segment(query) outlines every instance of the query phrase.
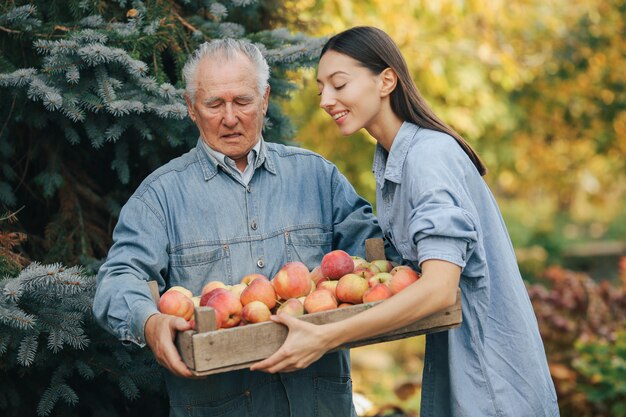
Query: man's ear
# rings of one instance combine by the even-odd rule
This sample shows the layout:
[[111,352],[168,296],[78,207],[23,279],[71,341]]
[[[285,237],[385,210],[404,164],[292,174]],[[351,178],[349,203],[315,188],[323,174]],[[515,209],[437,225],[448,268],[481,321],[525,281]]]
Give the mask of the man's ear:
[[191,120],[195,122],[196,120],[196,116],[194,108],[193,109],[193,104],[188,94],[189,93],[184,93],[184,98],[186,102],[189,116],[191,119]]
[[382,84],[380,92],[381,97],[385,97],[391,94],[395,90],[397,83],[398,78],[396,72],[391,68],[387,68],[381,72],[380,77]]

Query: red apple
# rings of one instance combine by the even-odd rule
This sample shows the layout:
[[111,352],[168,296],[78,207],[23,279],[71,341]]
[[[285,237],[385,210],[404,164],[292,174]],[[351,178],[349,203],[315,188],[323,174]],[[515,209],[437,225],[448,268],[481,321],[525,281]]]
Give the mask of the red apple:
[[241,316],[246,323],[258,323],[268,321],[270,320],[271,312],[267,305],[260,301],[251,301],[243,307]]
[[300,316],[304,314],[304,307],[302,302],[298,299],[294,298],[290,298],[282,303],[277,310],[276,314],[287,314],[296,317]]
[[221,288],[225,289],[227,287],[226,286],[223,282],[219,281],[211,281],[206,284],[203,287],[201,291],[201,296],[202,296],[216,288]]
[[341,277],[354,271],[354,262],[351,256],[343,250],[334,250],[323,256],[321,263],[321,270],[323,275],[331,279],[340,279]]
[[389,287],[391,279],[394,276],[387,272],[381,272],[372,276],[368,279],[368,283],[370,288],[373,287],[378,284],[383,284]]
[[190,298],[194,297],[193,296],[193,293],[188,289],[182,286],[174,286],[168,289],[171,290],[178,291]]
[[365,303],[382,300],[386,299],[392,296],[393,294],[390,288],[384,284],[380,283],[370,288],[364,293],[363,298],[363,302]]
[[260,301],[266,305],[270,309],[276,305],[276,293],[272,284],[269,280],[261,279],[255,279],[245,288],[241,294],[240,299],[241,302],[244,306],[253,301]]
[[318,265],[310,272],[309,277],[316,285],[321,280],[325,278],[321,270],[321,267],[322,266]]
[[242,305],[239,299],[231,292],[226,289],[218,288],[204,295],[201,299],[201,306],[207,306],[215,309],[218,328],[228,328],[233,327],[239,324],[241,320]]
[[338,299],[344,302],[348,302],[354,304],[362,303],[362,297],[369,287],[367,280],[355,274],[347,274],[339,279],[336,290],[336,295]]
[[406,265],[401,267],[396,267],[391,271],[392,277],[389,286],[394,295],[399,292],[419,279],[421,275]]
[[381,271],[379,269],[376,265],[369,263],[366,262],[359,265],[359,266],[354,269],[353,273],[358,275],[366,279],[368,279]]
[[309,313],[313,313],[321,311],[331,310],[337,308],[337,300],[333,293],[325,289],[318,289],[309,294],[306,298],[304,302],[304,309]]
[[283,299],[296,298],[308,295],[311,289],[311,286],[309,276],[309,271],[307,267],[304,263],[295,261],[297,262],[289,262],[284,265],[273,278],[271,282],[278,296]]
[[248,274],[243,277],[240,282],[241,284],[248,285],[256,279],[258,278],[263,279],[267,281],[269,281],[269,280],[265,275],[256,273],[251,273],[253,274]]
[[173,316],[181,317],[188,321],[193,317],[194,309],[194,304],[191,298],[179,291],[170,289],[161,296],[159,302],[159,311],[164,314],[175,315]]

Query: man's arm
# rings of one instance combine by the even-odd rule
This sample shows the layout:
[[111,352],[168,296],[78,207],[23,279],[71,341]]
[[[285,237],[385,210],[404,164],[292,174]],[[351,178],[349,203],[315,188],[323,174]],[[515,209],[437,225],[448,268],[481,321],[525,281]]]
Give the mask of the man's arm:
[[166,286],[165,277],[167,273],[168,259],[167,249],[168,241],[164,220],[159,212],[144,201],[136,197],[132,197],[122,209],[113,236],[114,243],[109,252],[107,259],[98,272],[96,293],[94,299],[93,310],[96,318],[103,327],[122,341],[135,343],[140,346],[148,345],[155,355],[157,361],[175,374],[181,376],[191,376],[191,372],[183,364],[173,343],[176,331],[190,330],[190,325],[185,320],[159,313],[147,284],[148,280],[156,280],[162,290]]

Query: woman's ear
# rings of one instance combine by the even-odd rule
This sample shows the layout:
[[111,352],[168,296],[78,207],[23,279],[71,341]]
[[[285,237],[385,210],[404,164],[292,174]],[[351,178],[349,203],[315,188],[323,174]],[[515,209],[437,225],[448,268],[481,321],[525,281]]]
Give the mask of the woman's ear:
[[386,69],[382,71],[380,75],[382,83],[381,90],[381,97],[385,97],[391,94],[395,90],[397,83],[397,79],[398,79],[397,75],[394,70],[390,68],[386,68]]

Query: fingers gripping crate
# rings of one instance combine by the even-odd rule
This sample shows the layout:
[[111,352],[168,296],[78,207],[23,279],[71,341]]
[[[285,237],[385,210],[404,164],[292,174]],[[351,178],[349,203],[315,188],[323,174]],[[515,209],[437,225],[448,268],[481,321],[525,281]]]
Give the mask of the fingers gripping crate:
[[[202,376],[246,368],[255,363],[268,357],[281,347],[287,336],[287,327],[273,322],[266,322],[225,329],[216,330],[215,311],[209,307],[196,307],[195,312],[196,329],[178,333],[175,342],[182,359],[190,370],[197,376]],[[355,341],[339,346],[337,350],[362,346],[447,330],[460,326],[462,321],[461,299],[460,290],[457,290],[456,303],[451,307],[414,322],[404,327],[369,338]],[[381,301],[351,306],[338,309],[303,315],[299,319],[316,324],[322,324],[340,321],[372,307]],[[369,239],[366,243],[366,257],[368,261],[385,258],[384,248],[382,239]],[[152,281],[150,285],[153,296],[158,304],[159,294],[156,282]]]

